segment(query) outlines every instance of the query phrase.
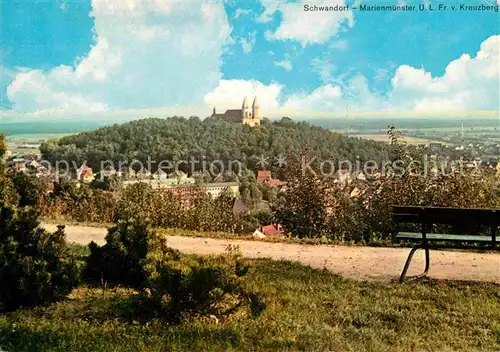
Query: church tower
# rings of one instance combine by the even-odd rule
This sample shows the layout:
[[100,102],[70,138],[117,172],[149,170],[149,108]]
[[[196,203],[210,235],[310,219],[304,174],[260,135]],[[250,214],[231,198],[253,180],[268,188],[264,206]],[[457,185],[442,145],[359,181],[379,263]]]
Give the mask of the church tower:
[[256,96],[253,101],[252,108],[252,115],[253,125],[260,125],[260,107]]
[[247,97],[245,97],[243,101],[242,108],[242,122],[246,123],[245,122],[245,121],[251,118],[251,113],[250,108]]

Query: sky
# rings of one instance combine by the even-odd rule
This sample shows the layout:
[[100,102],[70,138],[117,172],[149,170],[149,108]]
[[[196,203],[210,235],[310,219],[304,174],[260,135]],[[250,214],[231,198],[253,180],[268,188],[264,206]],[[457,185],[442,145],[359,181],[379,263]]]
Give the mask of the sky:
[[[500,118],[500,14],[491,10],[449,10],[452,5],[459,6],[457,1],[398,1],[298,0],[292,1],[246,0],[239,1],[109,0],[5,0],[0,3],[0,112],[3,122],[43,121],[49,119],[88,119],[184,115],[210,116],[213,106],[219,111],[240,107],[243,97],[259,96],[262,115],[271,117],[286,116],[319,117],[407,115],[437,115],[479,111]],[[378,4],[416,5],[414,12],[360,11],[360,5]],[[345,11],[304,11],[304,6],[349,5]],[[500,0],[465,1],[460,4],[496,7]],[[448,10],[438,11],[438,3],[447,4]],[[426,5],[426,11],[417,11],[420,4]],[[434,12],[428,9],[429,4],[434,6]]]

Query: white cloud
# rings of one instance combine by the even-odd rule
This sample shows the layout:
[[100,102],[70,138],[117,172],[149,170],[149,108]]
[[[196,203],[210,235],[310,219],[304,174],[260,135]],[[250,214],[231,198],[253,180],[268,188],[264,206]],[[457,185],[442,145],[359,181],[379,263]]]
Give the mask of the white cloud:
[[341,98],[342,93],[340,87],[327,84],[329,85],[322,86],[316,89],[311,94],[297,94],[287,98],[284,104],[284,109],[299,110],[307,110],[330,111],[335,108]]
[[283,60],[281,61],[274,61],[274,65],[275,65],[282,68],[286,71],[289,72],[291,71],[293,67],[291,61],[287,60]]
[[256,36],[257,32],[255,31],[254,31],[250,33],[249,34],[248,40],[247,38],[241,38],[240,41],[241,44],[244,52],[247,53],[251,52],[256,42]]
[[265,9],[259,18],[260,21],[268,20],[277,11],[281,12],[282,20],[278,28],[273,32],[268,31],[266,34],[267,39],[272,40],[295,40],[300,42],[304,46],[317,43],[324,43],[337,34],[342,29],[342,25],[347,24],[347,26],[352,27],[354,23],[353,14],[350,10],[346,11],[304,11],[305,6],[329,7],[338,6],[342,6],[346,3],[343,1],[333,3],[328,0],[302,0],[295,3],[277,3],[262,2]]
[[[258,95],[261,102],[261,108],[265,116],[291,116],[295,113],[301,116],[319,116],[321,112],[345,115],[366,112],[380,111],[384,113],[390,111],[442,112],[474,110],[499,110],[500,106],[500,71],[500,36],[492,36],[482,43],[480,50],[474,58],[465,55],[449,63],[443,76],[434,78],[429,72],[405,65],[400,66],[391,80],[391,87],[388,93],[383,95],[370,88],[367,79],[359,74],[347,79],[341,75],[335,75],[334,66],[326,61],[315,58],[311,63],[325,83],[311,92],[303,92],[284,97],[282,93],[283,87],[276,83],[265,85],[259,82],[238,80],[228,81],[223,80],[218,88],[206,96],[205,101],[212,104],[217,100],[217,106],[231,107],[240,102],[243,96]],[[377,76],[387,77],[387,71],[380,71]]]
[[262,23],[267,23],[271,21],[273,16],[278,9],[279,7],[279,2],[273,2],[263,1],[261,0],[262,5],[264,8],[264,10],[259,17],[257,17],[256,21]]
[[266,107],[266,109],[275,109],[279,107],[279,99],[281,94],[282,86],[276,83],[271,83],[269,86],[257,81],[237,80],[221,80],[220,85],[210,93],[205,96],[205,103],[210,106],[215,106],[218,110],[233,109],[239,109],[244,96],[250,97],[258,96],[259,104]]
[[418,69],[403,65],[398,68],[392,80],[392,91],[390,95],[391,104],[403,108],[419,110],[450,110],[473,110],[486,109],[498,110],[500,106],[500,34],[489,38],[483,42],[477,55],[473,58],[466,54],[448,64],[442,77],[434,77],[422,68]]
[[251,13],[251,10],[247,10],[238,8],[235,12],[234,17],[232,18],[236,19],[240,17],[240,16],[247,15]]
[[75,62],[74,66],[61,66],[48,71],[25,69],[17,74],[7,90],[7,95],[15,111],[24,112],[45,109],[89,110],[138,108],[197,104],[202,103],[204,95],[218,86],[221,75],[219,68],[224,47],[230,40],[230,28],[222,2],[214,3],[173,2],[166,0],[130,0],[126,1],[94,0],[92,4],[92,14],[95,24],[95,44],[85,57]]

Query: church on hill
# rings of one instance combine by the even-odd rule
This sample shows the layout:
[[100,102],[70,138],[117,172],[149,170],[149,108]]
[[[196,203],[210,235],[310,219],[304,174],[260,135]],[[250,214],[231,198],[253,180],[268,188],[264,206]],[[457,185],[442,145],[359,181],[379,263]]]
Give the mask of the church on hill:
[[226,112],[218,115],[214,106],[213,111],[211,118],[216,119],[221,119],[229,122],[233,122],[241,124],[246,124],[253,127],[260,125],[260,108],[256,97],[254,98],[253,103],[251,109],[247,97],[245,97],[241,109],[236,109],[226,110]]

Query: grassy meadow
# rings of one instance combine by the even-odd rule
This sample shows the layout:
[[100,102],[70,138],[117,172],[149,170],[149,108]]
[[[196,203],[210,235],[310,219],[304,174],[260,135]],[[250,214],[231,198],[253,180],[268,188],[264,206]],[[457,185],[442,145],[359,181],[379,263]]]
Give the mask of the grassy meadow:
[[[500,287],[490,284],[452,283],[428,281],[401,284],[397,283],[363,282],[345,279],[324,271],[285,261],[252,260],[247,285],[260,294],[266,306],[262,315],[252,319],[244,310],[225,321],[208,318],[194,318],[179,325],[170,326],[135,315],[130,308],[135,292],[129,289],[118,287],[101,288],[83,287],[75,289],[66,300],[52,305],[0,315],[0,348],[9,351],[271,351],[500,351]],[[75,247],[82,255],[86,250]]]

